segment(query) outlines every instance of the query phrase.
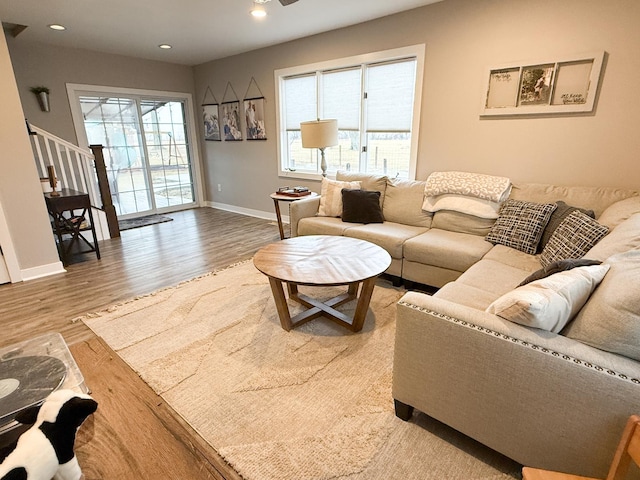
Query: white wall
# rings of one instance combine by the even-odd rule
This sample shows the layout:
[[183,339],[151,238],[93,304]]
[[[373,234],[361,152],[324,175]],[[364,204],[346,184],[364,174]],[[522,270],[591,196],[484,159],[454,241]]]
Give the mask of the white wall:
[[[447,0],[439,3],[347,28],[199,65],[195,68],[196,98],[201,98],[209,85],[220,102],[228,81],[239,95],[243,95],[251,78],[255,78],[266,97],[267,142],[203,142],[210,201],[247,209],[271,210],[267,195],[278,186],[292,181],[277,176],[273,70],[277,69],[420,43],[426,43],[425,67],[417,178],[424,179],[434,170],[463,170],[510,176],[515,181],[580,185],[603,185],[637,188],[640,184],[639,152],[640,98],[636,86],[640,73],[640,3],[636,0],[542,0],[535,2],[520,0]],[[518,60],[555,59],[595,50],[608,51],[600,94],[595,112],[587,115],[480,119],[479,115],[485,68]],[[308,185],[318,189],[317,182],[304,181]],[[222,185],[222,192],[216,192],[217,183]]]

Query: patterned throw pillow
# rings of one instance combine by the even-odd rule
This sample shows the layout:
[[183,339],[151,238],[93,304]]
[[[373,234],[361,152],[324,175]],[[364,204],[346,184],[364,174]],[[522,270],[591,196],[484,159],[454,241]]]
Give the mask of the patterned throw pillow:
[[552,214],[548,223],[543,232],[538,248],[538,252],[541,252],[547,244],[553,233],[564,219],[572,213],[573,211],[578,210],[592,218],[595,218],[595,214],[593,210],[582,209],[582,208],[571,206],[562,201],[556,201],[557,208]]
[[318,216],[339,217],[342,215],[343,204],[342,203],[342,188],[353,189],[357,189],[361,188],[361,181],[341,181],[331,180],[323,176],[321,186],[321,195]]
[[504,203],[500,209],[498,218],[486,238],[489,243],[500,244],[534,255],[544,229],[548,222],[551,215],[556,208],[556,204],[542,204],[510,199]]
[[545,267],[558,260],[573,258],[581,258],[601,239],[608,233],[609,229],[583,213],[575,209],[567,218],[565,218],[554,232],[549,241],[543,250],[540,259],[542,266]]

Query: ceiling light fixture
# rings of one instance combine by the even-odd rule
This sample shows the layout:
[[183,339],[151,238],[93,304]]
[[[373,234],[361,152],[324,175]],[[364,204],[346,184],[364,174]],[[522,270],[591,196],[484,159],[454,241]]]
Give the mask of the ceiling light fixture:
[[159,48],[164,49],[171,49],[172,47],[171,45],[167,44],[162,44],[158,45]]
[[261,18],[266,16],[268,14],[267,13],[263,5],[271,0],[253,0],[254,5],[251,11],[250,10],[251,15],[257,18]]
[[52,24],[48,25],[49,28],[54,30],[61,31],[66,30],[66,27],[62,26],[64,25],[56,24]]

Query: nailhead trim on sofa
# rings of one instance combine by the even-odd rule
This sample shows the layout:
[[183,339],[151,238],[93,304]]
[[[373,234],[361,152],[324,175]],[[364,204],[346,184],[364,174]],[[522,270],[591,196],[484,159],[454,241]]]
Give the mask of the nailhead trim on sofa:
[[640,385],[640,379],[634,378],[630,378],[626,375],[616,372],[577,358],[551,350],[547,348],[518,339],[514,337],[496,332],[488,328],[476,325],[472,323],[445,315],[401,300],[399,304],[406,306],[459,325],[479,331],[486,334],[496,336],[531,349],[540,351],[546,354],[561,358],[566,361],[572,362],[578,365],[601,372],[605,372],[622,380],[636,385]]

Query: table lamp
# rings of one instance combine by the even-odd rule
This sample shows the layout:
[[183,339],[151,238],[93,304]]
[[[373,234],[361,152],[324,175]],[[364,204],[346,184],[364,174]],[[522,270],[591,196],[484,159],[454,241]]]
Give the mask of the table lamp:
[[326,177],[327,166],[324,151],[326,147],[334,146],[338,144],[338,127],[336,119],[328,119],[322,120],[318,120],[303,122],[300,123],[302,139],[302,148],[318,148],[321,153],[321,162],[322,176]]

